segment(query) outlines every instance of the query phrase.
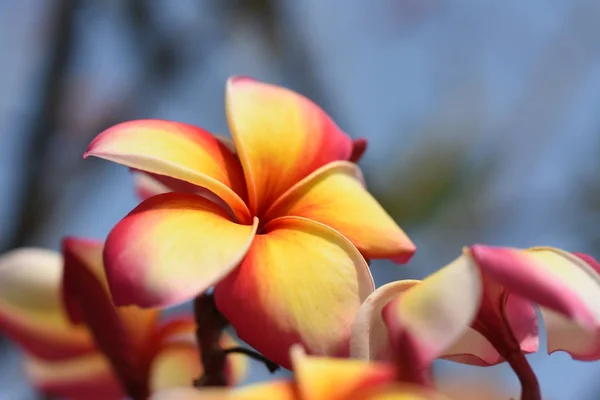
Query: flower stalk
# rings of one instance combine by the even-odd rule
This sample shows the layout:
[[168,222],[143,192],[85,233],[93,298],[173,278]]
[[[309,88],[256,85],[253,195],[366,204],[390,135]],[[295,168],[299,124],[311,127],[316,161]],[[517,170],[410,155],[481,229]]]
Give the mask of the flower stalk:
[[225,349],[221,348],[220,341],[222,331],[228,324],[227,320],[219,311],[216,306],[213,295],[209,294],[202,294],[195,299],[194,304],[194,313],[197,327],[196,330],[196,336],[201,355],[201,362],[205,373],[193,383],[195,387],[220,386],[227,386],[227,356],[230,354],[243,354],[255,360],[263,362],[271,374],[281,367],[258,352],[238,346]]

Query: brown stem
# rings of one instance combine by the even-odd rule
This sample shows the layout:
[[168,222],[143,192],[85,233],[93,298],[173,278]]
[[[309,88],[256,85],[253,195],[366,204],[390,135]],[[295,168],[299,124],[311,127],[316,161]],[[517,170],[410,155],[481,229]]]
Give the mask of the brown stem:
[[194,309],[196,324],[196,336],[201,355],[201,361],[205,374],[194,382],[194,386],[198,387],[215,386],[227,386],[226,365],[226,355],[220,346],[220,339],[222,331],[227,325],[227,321],[217,309],[212,295],[206,294],[201,294],[194,300]]
[[204,375],[193,382],[195,387],[218,386],[227,386],[226,361],[227,355],[234,353],[240,353],[259,361],[263,362],[268,370],[272,373],[279,369],[279,365],[271,361],[256,351],[241,347],[234,347],[226,349],[221,348],[220,343],[220,339],[223,330],[229,323],[216,307],[213,296],[208,294],[202,294],[195,299],[194,304],[194,311],[197,328],[196,329],[196,336],[201,355],[201,361],[204,371]]
[[[534,371],[521,350],[519,341],[515,337],[511,328],[510,322],[506,314],[506,303],[508,299],[508,293],[504,293],[499,300],[499,306],[502,311],[500,316],[495,321],[497,323],[490,326],[481,325],[479,331],[493,346],[498,352],[509,364],[517,376],[521,384],[522,389],[521,396],[521,400],[541,400],[541,393],[539,383]],[[494,320],[489,313],[488,318]]]
[[522,387],[521,400],[541,400],[541,393],[539,384],[536,376],[531,366],[521,351],[514,351],[507,354],[502,354],[516,374],[520,382]]

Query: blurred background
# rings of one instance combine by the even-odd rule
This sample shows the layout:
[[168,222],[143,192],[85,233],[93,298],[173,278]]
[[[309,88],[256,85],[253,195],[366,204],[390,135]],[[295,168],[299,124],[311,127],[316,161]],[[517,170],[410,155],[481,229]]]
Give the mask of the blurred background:
[[[462,246],[478,242],[512,246],[551,245],[600,257],[600,45],[600,3],[596,0],[463,1],[457,0],[286,0],[0,0],[0,247],[3,251],[28,244],[56,249],[63,234],[104,238],[112,226],[136,205],[130,173],[124,167],[94,159],[83,161],[81,155],[92,137],[111,125],[129,119],[155,117],[192,123],[217,133],[228,133],[224,111],[224,82],[229,75],[242,74],[293,88],[317,101],[351,136],[369,138],[369,149],[361,162],[369,187],[420,248],[408,267],[375,262],[371,267],[378,284],[406,277],[420,278],[459,256]],[[579,363],[560,353],[548,356],[542,351],[530,357],[548,399],[598,399],[600,363]],[[21,376],[18,352],[4,339],[0,345],[0,399],[36,399]],[[516,390],[519,384],[506,365],[482,369],[441,362],[439,370],[485,377],[498,376]],[[260,365],[254,365],[251,380],[269,379]]]

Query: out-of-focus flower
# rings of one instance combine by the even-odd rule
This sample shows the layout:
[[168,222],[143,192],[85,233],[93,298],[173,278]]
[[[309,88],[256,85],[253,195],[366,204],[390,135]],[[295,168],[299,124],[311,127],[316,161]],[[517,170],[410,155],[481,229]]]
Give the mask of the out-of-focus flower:
[[97,349],[89,332],[85,327],[75,327],[68,320],[61,298],[60,288],[62,272],[62,260],[59,254],[48,250],[27,248],[10,251],[0,258],[0,331],[20,346],[24,353],[24,369],[26,375],[36,388],[50,396],[58,396],[71,399],[88,399],[117,400],[123,397],[119,384],[112,374],[109,362]]
[[375,287],[364,258],[388,258],[404,263],[416,250],[412,242],[365,189],[360,170],[350,160],[356,161],[366,148],[364,139],[354,142],[313,102],[291,90],[240,77],[229,79],[226,94],[227,115],[235,146],[195,126],[160,120],[139,120],[117,125],[100,134],[90,145],[84,156],[94,156],[117,162],[150,175],[171,192],[148,198],[115,226],[107,239],[104,255],[109,285],[116,305],[167,306],[187,301],[214,285],[217,306],[235,328],[241,338],[278,364],[289,366],[288,348],[299,341],[310,353],[323,355],[346,354],[350,327],[360,304]]
[[526,250],[475,245],[465,250],[463,255],[423,281],[400,281],[385,285],[373,292],[363,305],[354,324],[351,343],[351,356],[376,360],[386,359],[389,353],[396,354],[395,347],[408,345],[421,377],[426,377],[426,370],[434,358],[441,357],[460,362],[478,365],[492,365],[507,360],[516,371],[526,363],[523,354],[538,350],[538,326],[535,306],[539,306],[547,331],[548,352],[565,351],[577,360],[595,360],[600,358],[600,266],[592,257],[556,249],[540,247]]
[[[242,400],[383,400],[391,399],[404,400],[452,400],[446,394],[431,388],[399,381],[395,370],[391,364],[353,360],[306,356],[297,351],[293,351],[292,358],[295,381],[275,381],[243,387],[231,390],[226,389],[201,391],[182,388],[157,392],[151,400],[219,400],[223,399]],[[456,400],[491,400],[508,398],[490,390],[473,390],[465,384],[461,391],[453,391]]]
[[[70,319],[76,323],[83,323],[89,327],[99,347],[110,361],[116,374],[129,395],[135,399],[146,399],[150,393],[167,388],[182,386],[192,386],[193,381],[203,374],[199,351],[195,341],[196,324],[191,317],[177,317],[163,323],[159,322],[159,311],[155,309],[142,309],[136,306],[115,307],[111,299],[102,262],[102,242],[67,237],[63,242],[64,268],[64,278],[63,293]],[[245,375],[246,359],[239,355],[230,355],[226,367],[226,373],[230,384],[238,382]],[[222,346],[235,346],[236,342],[228,334],[223,334],[221,341]]]

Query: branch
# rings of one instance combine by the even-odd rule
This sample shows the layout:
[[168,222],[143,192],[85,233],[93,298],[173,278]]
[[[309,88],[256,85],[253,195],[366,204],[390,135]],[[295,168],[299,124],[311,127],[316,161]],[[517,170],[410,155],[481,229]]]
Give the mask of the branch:
[[56,134],[57,123],[64,90],[64,82],[72,54],[75,28],[74,19],[76,0],[60,0],[56,9],[52,39],[50,57],[41,90],[40,99],[33,113],[32,123],[28,130],[27,136],[31,141],[24,164],[24,186],[16,202],[17,208],[14,235],[3,250],[19,247],[24,245],[43,217],[44,207],[44,200],[41,194],[45,166],[44,162],[48,147]]

